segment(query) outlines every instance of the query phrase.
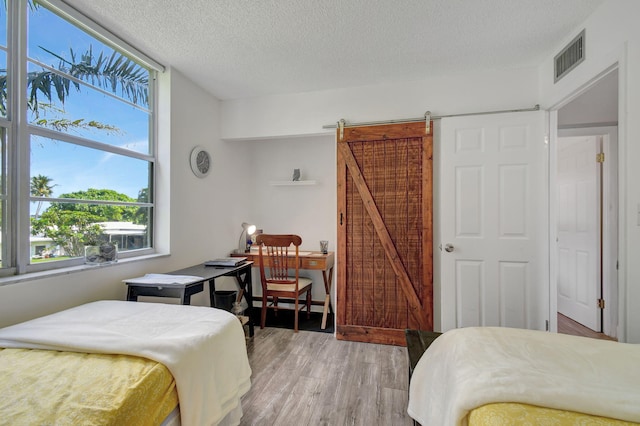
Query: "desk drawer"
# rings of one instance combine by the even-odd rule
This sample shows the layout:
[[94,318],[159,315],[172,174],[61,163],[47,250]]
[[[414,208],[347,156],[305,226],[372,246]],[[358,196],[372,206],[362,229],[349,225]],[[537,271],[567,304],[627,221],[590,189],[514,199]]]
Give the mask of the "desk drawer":
[[300,259],[301,264],[300,269],[308,269],[327,270],[327,261],[326,257],[305,257]]
[[[289,257],[287,260],[287,267],[290,269],[294,269],[296,266],[296,262],[294,257]],[[272,267],[270,259],[266,258],[264,258],[266,268],[267,267]],[[255,266],[259,267],[259,257],[257,261],[254,265]],[[299,259],[299,263],[301,263],[301,259]]]

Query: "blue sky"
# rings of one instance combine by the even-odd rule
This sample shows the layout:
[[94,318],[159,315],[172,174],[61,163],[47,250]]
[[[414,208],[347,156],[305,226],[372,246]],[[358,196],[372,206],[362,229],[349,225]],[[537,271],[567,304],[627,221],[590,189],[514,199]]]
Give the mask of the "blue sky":
[[[147,162],[35,136],[31,142],[31,176],[42,174],[51,178],[54,185],[53,197],[57,197],[64,193],[85,190],[89,188],[112,189],[136,199],[139,190],[148,186],[148,171]],[[73,87],[64,105],[52,98],[55,108],[64,112],[41,111],[40,118],[52,119],[57,118],[94,120],[119,128],[117,135],[97,130],[70,130],[70,134],[84,137],[112,145],[127,148],[137,152],[148,153],[149,115],[143,110],[119,101],[82,85],[79,92]],[[41,7],[29,12],[28,41],[28,56],[56,69],[60,60],[46,52],[42,47],[66,59],[71,59],[70,48],[79,56],[91,47],[95,57],[104,52],[107,56],[113,53],[111,49]],[[6,14],[3,9],[0,23],[3,27],[0,43],[6,44]],[[42,69],[38,66],[29,62],[29,71]],[[44,96],[39,97],[40,103],[48,102]],[[6,63],[6,59],[0,58],[2,62]]]

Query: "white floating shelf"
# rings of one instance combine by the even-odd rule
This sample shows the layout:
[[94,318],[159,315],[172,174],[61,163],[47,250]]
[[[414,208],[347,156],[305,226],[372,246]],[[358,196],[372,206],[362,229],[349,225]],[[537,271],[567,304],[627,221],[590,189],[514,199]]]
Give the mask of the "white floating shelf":
[[315,185],[318,183],[314,180],[303,180],[299,181],[271,181],[268,183],[272,186],[302,186]]

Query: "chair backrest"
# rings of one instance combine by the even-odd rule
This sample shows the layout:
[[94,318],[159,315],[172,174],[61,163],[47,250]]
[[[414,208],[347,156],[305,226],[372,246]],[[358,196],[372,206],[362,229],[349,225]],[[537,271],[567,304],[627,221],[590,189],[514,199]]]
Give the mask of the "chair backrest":
[[[259,234],[256,239],[259,249],[259,265],[263,290],[265,292],[267,283],[284,284],[297,284],[299,276],[299,247],[302,241],[300,236],[291,234]],[[292,280],[288,272],[289,269],[295,269],[295,280]]]

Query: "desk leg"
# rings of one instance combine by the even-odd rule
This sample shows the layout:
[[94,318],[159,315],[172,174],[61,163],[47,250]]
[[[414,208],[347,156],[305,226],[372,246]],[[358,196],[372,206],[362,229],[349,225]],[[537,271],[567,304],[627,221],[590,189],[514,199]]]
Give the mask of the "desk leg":
[[326,329],[327,316],[329,309],[333,313],[331,306],[331,302],[330,298],[332,281],[333,267],[329,268],[328,278],[326,271],[322,271],[322,274],[324,282],[326,294],[325,299],[322,318],[321,329]]
[[215,278],[214,278],[210,280],[209,280],[210,300],[210,305],[211,307],[215,307]]
[[[248,306],[248,314],[249,320],[248,324],[249,328],[249,336],[252,337],[254,336],[254,322],[252,317],[253,309],[252,282],[252,266],[250,266],[241,270],[236,273],[236,279],[240,287],[240,291],[243,292],[244,297],[247,302]],[[242,277],[242,273],[244,273],[244,278]]]
[[128,287],[127,294],[127,301],[137,301],[138,296],[137,295],[133,286],[129,285]]

